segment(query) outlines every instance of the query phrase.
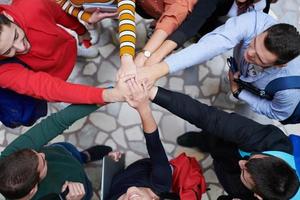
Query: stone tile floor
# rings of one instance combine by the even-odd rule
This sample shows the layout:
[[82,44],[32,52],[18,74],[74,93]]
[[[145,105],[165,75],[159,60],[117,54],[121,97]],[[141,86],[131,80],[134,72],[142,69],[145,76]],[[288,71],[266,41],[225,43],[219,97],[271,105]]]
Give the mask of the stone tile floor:
[[[98,111],[83,119],[78,121],[63,134],[51,141],[52,143],[56,142],[67,141],[76,145],[80,150],[96,144],[104,144],[109,145],[114,149],[120,150],[126,154],[126,163],[127,165],[143,157],[147,156],[145,145],[145,141],[143,137],[138,114],[125,103],[116,103],[101,107]],[[299,125],[287,126],[283,126],[278,123],[256,115],[250,111],[245,105],[236,105],[228,102],[226,95],[226,86],[221,75],[226,73],[225,58],[230,52],[209,61],[201,65],[192,67],[182,72],[165,77],[158,81],[158,85],[177,91],[188,94],[206,104],[217,106],[229,112],[235,111],[254,119],[264,123],[272,123],[276,124],[288,134],[299,130]],[[78,61],[69,81],[77,83],[87,84],[97,86],[103,86],[112,85],[115,79],[115,75],[120,64],[119,57],[118,47],[115,43],[117,35],[111,27],[115,24],[110,20],[105,20],[100,23],[100,38],[96,46],[99,51],[99,56],[93,59],[78,58]],[[152,105],[154,115],[160,130],[161,138],[167,153],[170,158],[174,157],[182,152],[187,152],[190,156],[195,156],[204,169],[204,174],[210,189],[203,197],[204,200],[215,200],[218,196],[224,192],[217,179],[212,166],[212,160],[210,156],[199,152],[195,149],[184,148],[176,145],[176,138],[184,132],[192,130],[199,130],[192,125],[175,116],[158,106]],[[290,23],[300,27],[300,0],[279,0],[279,2],[271,7],[271,14],[277,18],[282,22]],[[2,150],[12,141],[22,133],[29,129],[26,127],[15,129],[9,129],[1,125],[0,130],[0,150]],[[93,199],[99,199],[101,162],[86,165],[86,170],[93,184],[95,193]],[[149,21],[145,21],[137,16],[137,45],[138,49],[142,48],[146,40],[146,26]],[[57,104],[50,104],[50,112],[52,113],[64,108],[66,104]],[[0,0],[0,3],[6,3],[10,0]],[[190,45],[187,42],[185,46]]]

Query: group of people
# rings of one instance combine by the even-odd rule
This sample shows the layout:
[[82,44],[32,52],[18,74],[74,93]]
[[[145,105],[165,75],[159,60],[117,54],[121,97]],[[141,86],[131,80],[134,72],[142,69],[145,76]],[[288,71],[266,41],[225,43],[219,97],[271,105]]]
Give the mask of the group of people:
[[[196,147],[212,156],[214,168],[219,181],[228,195],[222,195],[217,199],[261,199],[284,200],[300,198],[298,166],[294,154],[296,148],[283,131],[274,125],[264,125],[234,113],[228,113],[202,103],[186,95],[155,86],[155,81],[166,75],[204,62],[233,48],[232,69],[228,74],[231,91],[234,97],[247,103],[253,111],[284,123],[299,122],[297,109],[300,99],[300,89],[291,87],[287,83],[270,98],[266,98],[254,91],[264,91],[269,83],[280,78],[300,76],[300,33],[294,26],[277,22],[268,13],[270,5],[277,0],[120,0],[118,2],[106,0],[13,0],[11,5],[0,5],[0,55],[3,60],[15,57],[23,62],[4,62],[0,68],[0,86],[18,93],[51,102],[64,102],[72,104],[62,110],[47,117],[17,138],[1,152],[0,163],[0,193],[8,199],[44,199],[52,193],[59,195],[67,190],[66,200],[91,199],[93,193],[91,184],[84,170],[84,163],[100,160],[107,155],[117,161],[121,155],[105,145],[97,145],[79,152],[71,143],[62,143],[46,144],[75,122],[109,103],[127,101],[140,115],[149,157],[135,162],[113,178],[108,200],[173,199],[200,199],[206,187],[199,164],[194,159],[183,154],[169,161],[159,137],[158,128],[151,111],[150,101],[164,108],[179,117],[202,129],[200,133],[188,132],[176,139],[179,144],[188,147]],[[76,40],[62,26],[77,32],[79,44],[91,39],[89,32],[79,19],[89,23],[95,23],[107,17],[113,17],[117,14],[119,21],[120,57],[121,65],[116,77],[116,85],[111,88],[102,88],[66,82],[76,62]],[[141,52],[135,54],[136,33],[135,26],[135,12],[145,18],[155,19],[152,24],[154,31]],[[82,4],[95,2],[106,4],[113,3],[118,4],[118,13],[106,13],[96,10],[92,13],[83,10]],[[198,42],[174,54],[167,55],[192,37],[200,38]]]

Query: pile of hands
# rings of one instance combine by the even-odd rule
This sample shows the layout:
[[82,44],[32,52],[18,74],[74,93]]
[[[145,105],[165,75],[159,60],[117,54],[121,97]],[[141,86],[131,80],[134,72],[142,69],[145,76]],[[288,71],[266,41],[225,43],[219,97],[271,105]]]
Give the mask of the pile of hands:
[[121,58],[121,66],[117,73],[116,78],[117,83],[116,88],[119,92],[123,101],[127,101],[128,104],[139,112],[148,107],[149,107],[149,92],[153,86],[156,80],[151,76],[152,71],[152,67],[148,66],[137,67],[131,55],[123,55]]

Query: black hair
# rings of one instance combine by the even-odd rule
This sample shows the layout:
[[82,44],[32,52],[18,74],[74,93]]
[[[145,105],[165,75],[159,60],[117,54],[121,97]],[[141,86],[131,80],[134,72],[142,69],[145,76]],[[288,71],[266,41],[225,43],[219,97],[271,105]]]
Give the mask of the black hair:
[[250,159],[245,165],[254,183],[253,192],[260,196],[264,199],[281,200],[287,200],[294,196],[297,191],[298,191],[299,187],[299,180],[297,175],[295,171],[283,160],[273,156],[267,156],[269,157],[258,158],[254,158]]
[[288,63],[288,62],[297,57],[300,53],[300,35],[296,28],[296,27],[293,26],[288,24],[282,23],[271,26],[264,32],[268,33],[264,41],[264,44],[268,51],[269,51],[277,56],[277,61],[273,64],[277,65],[280,65]]
[[6,25],[10,26],[12,22],[12,21],[7,18],[4,14],[0,14],[0,33],[2,30],[2,25]]
[[38,158],[36,155],[36,153],[29,149],[23,149],[1,159],[0,162],[0,193],[5,197],[9,199],[18,199],[24,197],[38,184],[39,180],[39,174],[37,169],[38,167]]

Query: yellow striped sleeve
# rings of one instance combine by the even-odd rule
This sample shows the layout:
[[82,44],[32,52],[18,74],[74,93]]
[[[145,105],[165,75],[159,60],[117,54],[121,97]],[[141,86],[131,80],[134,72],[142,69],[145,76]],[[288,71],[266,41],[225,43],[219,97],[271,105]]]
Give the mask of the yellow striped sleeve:
[[80,7],[76,7],[68,0],[56,0],[56,1],[61,7],[64,11],[73,16],[88,23],[88,21],[91,15],[91,13],[85,11]]
[[129,54],[133,56],[135,55],[136,34],[135,19],[135,0],[118,0],[118,4],[119,22],[119,30],[120,50],[120,56],[124,55],[125,54]]

